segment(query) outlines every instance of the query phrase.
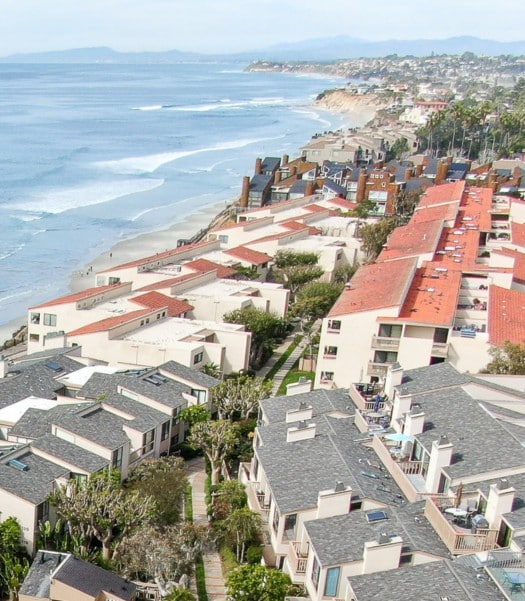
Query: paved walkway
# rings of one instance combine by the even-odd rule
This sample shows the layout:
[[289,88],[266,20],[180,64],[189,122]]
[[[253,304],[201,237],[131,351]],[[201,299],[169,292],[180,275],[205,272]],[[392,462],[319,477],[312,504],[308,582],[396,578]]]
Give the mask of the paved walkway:
[[[201,457],[187,461],[188,478],[192,488],[193,518],[195,524],[208,524],[207,508],[205,498],[205,486],[206,476],[204,458]],[[219,554],[216,551],[207,553],[203,557],[206,587],[209,601],[226,601],[226,590],[222,570],[222,566]],[[193,578],[191,590],[196,595],[194,580]]]

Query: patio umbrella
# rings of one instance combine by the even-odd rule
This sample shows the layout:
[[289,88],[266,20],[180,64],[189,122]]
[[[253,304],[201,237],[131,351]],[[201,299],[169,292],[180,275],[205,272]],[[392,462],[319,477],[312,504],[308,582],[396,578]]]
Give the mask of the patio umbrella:
[[456,491],[455,498],[455,507],[459,507],[461,503],[463,490],[463,484],[464,483],[460,482]]
[[414,440],[414,436],[405,434],[403,433],[389,433],[384,436],[384,438],[392,441],[401,442],[405,442],[412,441]]

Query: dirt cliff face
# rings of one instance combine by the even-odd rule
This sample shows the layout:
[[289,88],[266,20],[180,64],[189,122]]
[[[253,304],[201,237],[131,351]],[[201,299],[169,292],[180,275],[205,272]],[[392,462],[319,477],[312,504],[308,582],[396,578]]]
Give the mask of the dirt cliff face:
[[332,111],[347,113],[351,113],[354,118],[360,121],[359,125],[363,125],[374,118],[377,111],[388,107],[390,103],[386,100],[373,93],[365,94],[356,94],[348,92],[344,90],[329,90],[319,96],[315,103],[316,106]]

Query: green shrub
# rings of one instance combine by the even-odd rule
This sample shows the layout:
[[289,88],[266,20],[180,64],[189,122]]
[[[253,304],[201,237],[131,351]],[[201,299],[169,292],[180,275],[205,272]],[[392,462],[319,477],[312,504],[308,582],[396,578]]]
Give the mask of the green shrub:
[[263,550],[261,546],[250,546],[246,552],[246,559],[247,563],[252,564],[256,564],[260,563],[263,555]]

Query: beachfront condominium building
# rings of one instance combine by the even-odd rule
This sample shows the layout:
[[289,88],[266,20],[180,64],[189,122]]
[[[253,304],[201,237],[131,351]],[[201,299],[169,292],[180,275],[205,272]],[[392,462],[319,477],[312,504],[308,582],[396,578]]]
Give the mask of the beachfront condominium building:
[[501,345],[506,340],[520,342],[525,339],[525,319],[520,308],[525,302],[524,287],[524,221],[525,202],[493,194],[490,188],[470,188],[461,181],[429,188],[423,196],[410,222],[392,233],[376,262],[361,266],[323,321],[315,383],[321,387],[347,387],[356,382],[383,381],[390,365],[397,363],[408,369],[449,360],[462,371],[478,372],[490,361],[491,345]]

